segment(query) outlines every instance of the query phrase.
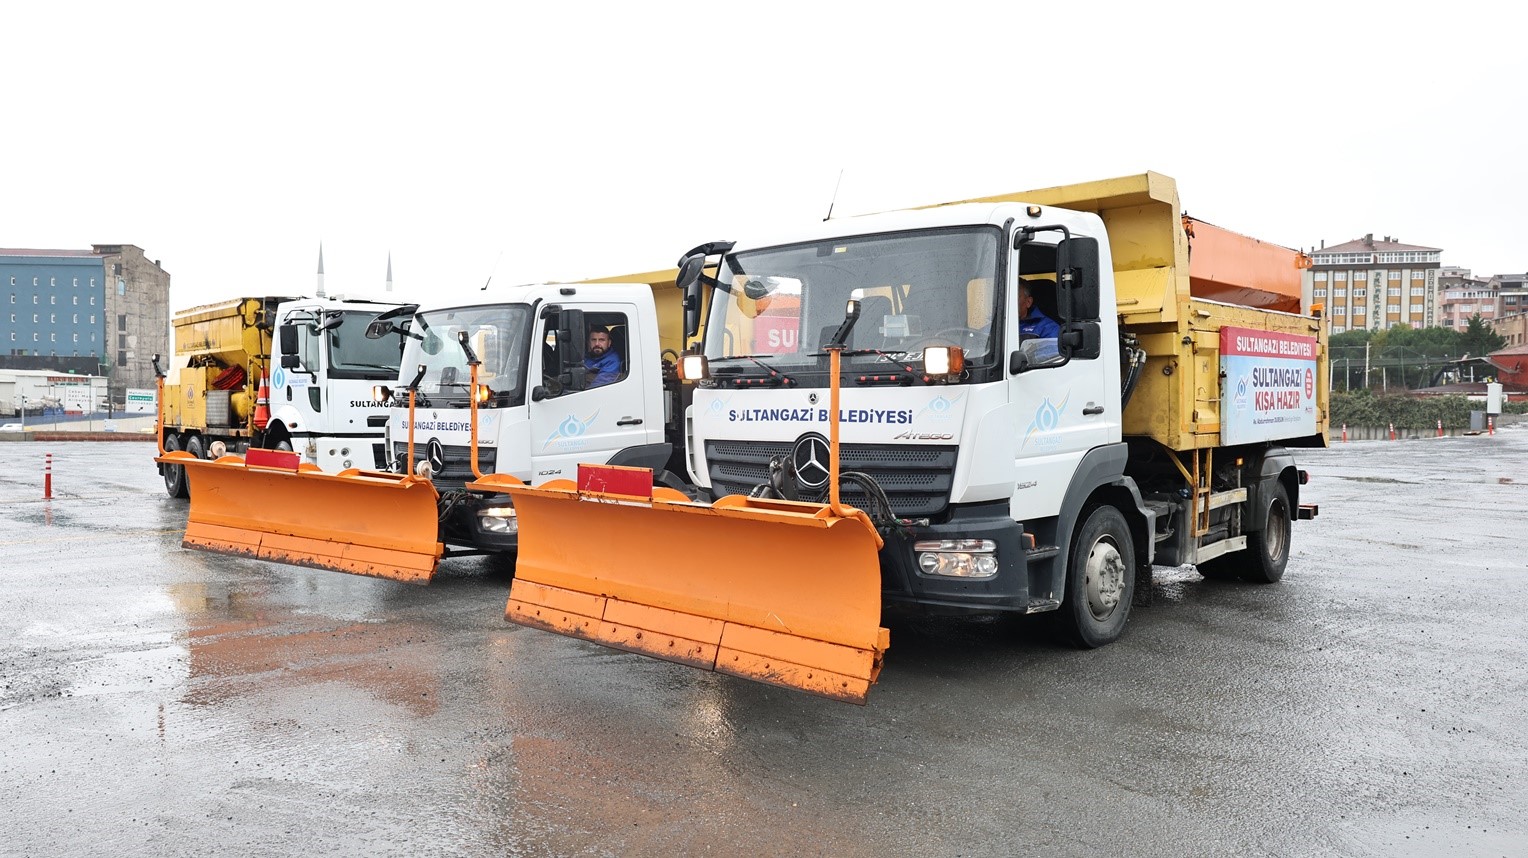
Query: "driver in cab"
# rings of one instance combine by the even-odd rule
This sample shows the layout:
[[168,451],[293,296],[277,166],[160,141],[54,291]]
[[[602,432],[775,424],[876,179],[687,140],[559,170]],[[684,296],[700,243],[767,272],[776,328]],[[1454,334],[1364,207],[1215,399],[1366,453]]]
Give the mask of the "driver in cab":
[[622,363],[619,355],[613,351],[611,334],[606,330],[599,327],[589,331],[585,357],[583,363],[588,375],[587,389],[609,384],[617,380],[622,372]]
[[1032,292],[1035,281],[1021,278],[1019,282],[1020,289],[1019,298],[1020,331],[1021,339],[1036,338],[1054,339],[1059,337],[1060,331],[1059,324],[1034,306],[1034,300]]

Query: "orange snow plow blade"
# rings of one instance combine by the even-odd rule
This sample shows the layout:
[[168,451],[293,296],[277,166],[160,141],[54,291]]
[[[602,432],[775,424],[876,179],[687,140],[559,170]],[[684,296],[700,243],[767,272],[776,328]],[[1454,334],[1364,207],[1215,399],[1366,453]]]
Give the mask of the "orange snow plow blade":
[[709,505],[691,502],[676,490],[652,488],[650,471],[643,490],[596,478],[600,474],[638,469],[580,466],[580,484],[560,479],[536,488],[509,486],[521,527],[516,572],[506,610],[506,620],[684,664],[860,704],[879,675],[890,633],[880,625],[879,535],[862,511],[845,518],[823,504],[729,496]]
[[421,584],[429,582],[443,552],[438,533],[437,492],[427,479],[351,469],[335,474],[324,473],[311,464],[299,463],[296,453],[251,449],[246,459],[228,455],[211,462],[175,450],[156,458],[157,462],[184,466],[191,493],[184,547]]

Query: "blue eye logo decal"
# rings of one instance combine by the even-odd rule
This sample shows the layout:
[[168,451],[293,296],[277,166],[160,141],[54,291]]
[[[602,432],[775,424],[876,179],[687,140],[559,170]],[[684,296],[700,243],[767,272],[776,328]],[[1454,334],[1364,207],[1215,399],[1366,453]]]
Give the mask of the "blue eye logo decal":
[[1070,393],[1059,405],[1051,402],[1047,396],[1037,408],[1034,417],[1025,434],[1024,445],[1028,444],[1035,436],[1053,431],[1059,427],[1061,422],[1062,412],[1069,401]]
[[942,395],[935,396],[916,416],[914,420],[925,417],[935,420],[946,420],[954,416],[955,406],[964,398],[964,392],[952,398],[947,398]]
[[584,419],[580,419],[570,414],[563,420],[543,444],[543,450],[547,449],[555,443],[560,447],[572,449],[579,446],[582,437],[598,416],[598,411]]

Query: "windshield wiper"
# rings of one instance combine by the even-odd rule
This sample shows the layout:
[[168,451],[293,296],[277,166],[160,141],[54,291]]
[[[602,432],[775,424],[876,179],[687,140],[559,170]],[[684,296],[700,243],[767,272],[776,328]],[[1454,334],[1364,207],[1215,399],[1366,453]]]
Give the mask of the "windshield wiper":
[[790,386],[796,383],[793,378],[781,371],[763,362],[760,358],[765,357],[773,357],[773,355],[729,355],[714,359],[709,363],[734,360],[749,360],[769,373],[768,379],[748,380],[751,384],[772,384]]

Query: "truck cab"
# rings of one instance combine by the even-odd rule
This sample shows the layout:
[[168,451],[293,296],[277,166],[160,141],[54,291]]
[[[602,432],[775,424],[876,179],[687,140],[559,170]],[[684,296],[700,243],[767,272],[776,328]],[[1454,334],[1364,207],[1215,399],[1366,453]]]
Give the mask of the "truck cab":
[[386,410],[372,399],[373,386],[397,379],[400,356],[399,342],[367,338],[366,331],[373,318],[399,305],[336,296],[288,301],[276,307],[276,329],[269,370],[269,421],[265,428],[264,447],[293,451],[328,473],[350,468],[381,469],[387,462],[382,437],[387,418]]
[[[387,429],[390,469],[396,473],[427,473],[439,491],[459,493],[447,517],[447,542],[484,550],[513,550],[518,531],[508,497],[463,491],[479,474],[505,474],[533,484],[574,476],[580,461],[665,470],[675,452],[668,417],[677,412],[665,383],[656,306],[648,283],[538,285],[515,287],[487,302],[418,310],[400,328],[405,343],[398,382],[377,394],[390,408]],[[618,359],[618,371],[604,383],[584,367],[591,333],[596,331]],[[469,396],[475,359],[481,392],[473,427]],[[410,425],[409,388],[413,388],[413,421]],[[472,460],[475,436],[476,470]]]
[[[720,255],[704,345],[709,375],[694,393],[689,475],[715,497],[748,491],[779,473],[785,497],[818,500],[825,488],[828,366],[823,347],[853,299],[859,314],[842,353],[841,468],[866,475],[879,485],[894,517],[908,522],[909,540],[888,540],[883,559],[887,599],[1026,610],[1036,589],[1049,598],[1049,587],[1030,581],[1025,523],[1056,519],[1085,457],[1121,441],[1119,337],[1116,316],[1098,312],[1115,301],[1104,225],[1095,214],[1009,204],[970,204],[831,222]],[[1019,295],[1020,277],[1033,293],[1034,307],[1059,324],[1059,336],[1041,341],[1023,334]],[[948,557],[949,576],[918,565],[914,542],[974,546]],[[877,500],[864,491],[845,485],[845,501],[869,510]]]

